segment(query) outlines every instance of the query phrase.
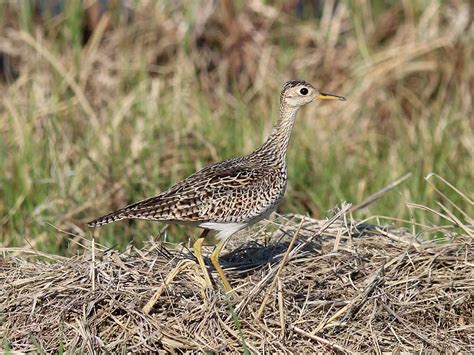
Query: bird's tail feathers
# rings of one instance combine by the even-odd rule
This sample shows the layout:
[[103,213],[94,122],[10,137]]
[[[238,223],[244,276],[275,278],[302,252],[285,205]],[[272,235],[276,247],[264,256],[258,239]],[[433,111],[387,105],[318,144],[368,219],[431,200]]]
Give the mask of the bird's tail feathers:
[[113,212],[107,215],[102,216],[94,220],[87,223],[88,227],[93,228],[97,227],[114,222],[125,219],[129,218],[123,210],[118,210],[120,211]]

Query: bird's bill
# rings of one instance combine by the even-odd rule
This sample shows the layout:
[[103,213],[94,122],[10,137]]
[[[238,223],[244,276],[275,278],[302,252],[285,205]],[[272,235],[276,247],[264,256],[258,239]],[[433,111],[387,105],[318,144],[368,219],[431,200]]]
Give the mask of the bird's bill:
[[317,97],[318,100],[335,100],[346,101],[346,99],[345,97],[331,94],[323,93],[321,91]]

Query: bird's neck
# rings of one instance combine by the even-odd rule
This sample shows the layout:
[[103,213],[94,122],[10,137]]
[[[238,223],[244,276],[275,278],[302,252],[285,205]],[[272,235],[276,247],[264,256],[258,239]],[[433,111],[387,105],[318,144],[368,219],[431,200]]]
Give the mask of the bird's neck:
[[262,158],[265,156],[272,156],[272,159],[277,159],[277,161],[284,163],[286,160],[286,155],[297,112],[300,107],[292,107],[281,104],[280,107],[280,116],[270,135],[266,141],[255,153]]

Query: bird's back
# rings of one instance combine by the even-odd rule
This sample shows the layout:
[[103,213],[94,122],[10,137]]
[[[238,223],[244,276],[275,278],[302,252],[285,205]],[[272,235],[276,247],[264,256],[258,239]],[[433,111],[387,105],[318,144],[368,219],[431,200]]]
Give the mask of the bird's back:
[[94,227],[125,219],[144,219],[183,224],[200,225],[208,223],[241,223],[246,224],[253,221],[275,209],[283,197],[286,187],[286,164],[273,165],[269,164],[260,164],[250,156],[228,160],[206,167],[190,176],[158,195],[132,204],[88,223],[89,227]]

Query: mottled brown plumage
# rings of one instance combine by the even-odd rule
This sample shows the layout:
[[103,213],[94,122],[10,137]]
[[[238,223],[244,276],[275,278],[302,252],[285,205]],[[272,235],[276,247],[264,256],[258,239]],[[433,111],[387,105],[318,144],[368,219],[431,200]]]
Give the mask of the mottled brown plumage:
[[[125,219],[145,219],[169,223],[188,224],[206,229],[219,231],[218,238],[224,240],[237,231],[266,217],[276,209],[283,197],[286,189],[287,179],[286,154],[297,112],[300,107],[317,99],[333,99],[346,100],[342,97],[320,93],[306,81],[289,81],[283,86],[280,97],[280,117],[270,136],[262,146],[247,156],[223,161],[204,168],[156,196],[137,202],[87,223],[90,227],[94,227]],[[227,290],[229,284],[223,279]],[[200,262],[203,267],[204,263],[201,258]],[[223,247],[219,244],[218,251]]]
[[283,163],[276,166],[267,165],[259,167],[252,157],[245,157],[225,161],[206,167],[158,195],[127,206],[121,209],[99,218],[89,223],[90,227],[98,226],[124,219],[136,218],[175,223],[198,225],[205,222],[223,223],[228,222],[245,222],[261,214],[268,206],[281,198],[286,180],[286,167]]

